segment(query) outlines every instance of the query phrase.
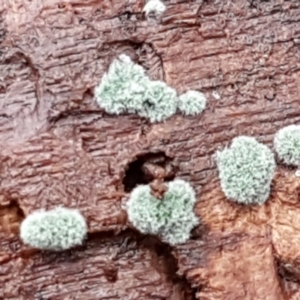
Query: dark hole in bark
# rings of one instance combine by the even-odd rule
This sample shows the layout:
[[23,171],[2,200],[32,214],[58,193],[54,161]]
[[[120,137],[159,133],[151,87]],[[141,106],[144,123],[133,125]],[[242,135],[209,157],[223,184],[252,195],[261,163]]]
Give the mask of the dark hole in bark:
[[150,179],[148,174],[145,174],[143,167],[145,163],[150,163],[156,165],[165,169],[166,171],[166,175],[165,180],[167,181],[175,179],[175,174],[176,170],[172,163],[172,158],[168,157],[164,152],[158,152],[156,153],[148,153],[137,156],[135,160],[129,163],[126,169],[125,175],[122,183],[126,192],[130,192],[133,189],[138,185],[151,183],[149,182],[153,181]]

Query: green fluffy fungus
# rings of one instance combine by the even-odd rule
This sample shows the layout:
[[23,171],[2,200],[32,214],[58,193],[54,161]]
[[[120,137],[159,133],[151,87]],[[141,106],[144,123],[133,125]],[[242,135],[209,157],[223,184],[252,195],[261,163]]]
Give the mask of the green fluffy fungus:
[[274,141],[274,148],[278,155],[279,159],[283,161],[287,165],[296,166],[300,166],[300,125],[290,125],[281,129],[275,134]]
[[179,97],[178,106],[178,110],[185,115],[191,115],[193,116],[199,114],[205,109],[206,105],[206,98],[204,94],[200,92],[192,90],[190,90],[183,94]]
[[145,70],[141,66],[134,64],[128,56],[123,54],[113,61],[109,68],[108,72],[104,74],[100,83],[95,90],[95,95],[97,103],[108,113],[113,114],[120,114],[125,112],[134,113],[138,110],[142,109],[144,100],[144,96],[148,79],[145,74]]
[[112,63],[107,73],[105,73],[100,83],[95,90],[95,95],[97,103],[108,113],[112,114],[131,113],[137,114],[150,120],[150,122],[159,122],[163,121],[176,113],[177,105],[177,94],[175,90],[163,82],[159,81],[151,81],[145,74],[145,70],[140,66],[132,62],[132,60],[126,55],[122,54],[116,59]]
[[142,117],[148,118],[152,123],[156,122],[160,122],[170,117],[176,113],[177,107],[177,95],[176,91],[165,83],[161,81],[150,81],[149,79],[147,86],[144,97],[145,101],[141,109],[138,110],[138,114]]
[[20,229],[20,237],[24,243],[32,247],[45,250],[60,251],[68,249],[78,245],[81,245],[87,234],[87,226],[84,218],[78,210],[59,207],[49,211],[36,211],[26,217],[22,223]]
[[226,197],[236,202],[246,204],[262,204],[269,198],[271,182],[274,176],[276,165],[274,155],[270,149],[267,146],[260,143],[253,137],[240,136],[233,139],[231,147],[225,149],[217,152],[217,164],[219,172],[219,176],[221,183],[221,187]]
[[195,193],[190,184],[180,179],[177,179],[167,184],[168,188],[162,200],[156,199],[151,193],[150,185],[140,185],[133,190],[127,203],[127,210],[129,219],[136,228],[141,232],[145,234],[151,234],[160,236],[163,241],[173,245],[186,242],[190,236],[190,232],[199,222],[199,221],[193,210],[196,199]]
[[111,63],[108,71],[104,74],[100,83],[95,89],[95,95],[96,101],[108,114],[118,114],[129,113],[136,114],[147,119],[152,123],[164,121],[176,113],[177,109],[185,115],[195,115],[200,113],[205,109],[206,103],[205,95],[197,91],[189,91],[178,97],[176,90],[169,86],[164,82],[151,80],[146,74],[144,68],[133,62],[129,56],[122,54]]

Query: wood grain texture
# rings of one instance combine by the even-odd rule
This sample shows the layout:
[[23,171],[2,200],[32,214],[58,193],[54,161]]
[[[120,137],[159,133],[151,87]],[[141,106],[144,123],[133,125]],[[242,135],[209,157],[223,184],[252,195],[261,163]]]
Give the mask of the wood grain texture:
[[[298,0],[283,1],[233,0],[165,1],[167,10],[160,21],[145,18],[142,14],[143,0],[90,0],[86,1],[20,0],[8,1],[0,0],[0,234],[0,279],[2,299],[144,299],[259,300],[300,299],[299,235],[300,221],[299,191],[300,179],[294,176],[294,170],[279,168],[273,184],[271,199],[262,207],[242,207],[228,202],[220,190],[213,153],[220,147],[225,147],[236,135],[250,135],[271,146],[274,133],[283,126],[300,122],[300,4]],[[128,197],[122,183],[128,164],[144,153],[164,152],[178,167],[176,177],[188,180],[196,188],[198,200],[196,211],[202,221],[189,242],[172,249],[134,233],[122,208]],[[112,60],[121,52],[130,55],[135,62],[144,66],[151,78],[165,81],[180,93],[190,89],[202,90],[208,98],[208,106],[204,113],[195,117],[174,116],[164,123],[150,124],[134,115],[111,116],[104,113],[95,103],[92,92]],[[35,252],[23,246],[19,241],[16,228],[23,217],[35,209],[53,207],[57,205],[79,208],[86,218],[91,236],[82,248],[58,255]],[[112,282],[104,275],[108,261]],[[186,278],[193,289],[194,297],[186,283]]]

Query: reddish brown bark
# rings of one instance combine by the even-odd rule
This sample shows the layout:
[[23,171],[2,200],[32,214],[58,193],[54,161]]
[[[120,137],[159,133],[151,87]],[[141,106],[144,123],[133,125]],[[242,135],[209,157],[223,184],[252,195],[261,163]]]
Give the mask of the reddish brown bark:
[[[147,20],[140,14],[145,1],[97,0],[81,1],[26,0],[0,1],[1,20],[0,25],[0,170],[0,275],[0,299],[162,299],[247,300],[300,299],[299,275],[300,216],[299,193],[300,179],[295,177],[294,170],[278,169],[270,200],[263,207],[242,207],[226,200],[220,189],[213,154],[220,147],[224,147],[237,135],[251,135],[270,145],[275,131],[287,124],[297,123],[300,118],[299,98],[300,40],[300,4],[297,0],[251,1],[242,0],[206,1],[164,1],[168,8],[161,21]],[[188,243],[171,249],[153,238],[143,237],[133,231],[122,208],[128,197],[129,187],[142,178],[131,174],[141,174],[141,161],[152,157],[152,152],[176,166],[176,177],[190,181],[197,191],[198,202],[196,210],[202,222]],[[203,91],[208,99],[208,106],[203,114],[195,117],[174,116],[164,123],[150,124],[134,115],[108,116],[97,106],[93,98],[93,90],[112,60],[120,53],[127,53],[136,62],[144,66],[151,78],[164,80],[180,93],[192,88]],[[59,254],[40,253],[23,246],[18,237],[18,225],[24,216],[37,208],[50,208],[58,205],[78,207],[88,220],[90,237],[83,247]],[[132,172],[125,172],[131,162]]]

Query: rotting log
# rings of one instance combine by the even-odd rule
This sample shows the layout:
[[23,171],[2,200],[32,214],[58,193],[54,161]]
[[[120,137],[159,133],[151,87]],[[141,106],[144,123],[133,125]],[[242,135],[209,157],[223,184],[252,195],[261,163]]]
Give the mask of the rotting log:
[[[168,8],[160,21],[146,20],[142,12],[143,0],[62,1],[52,0],[0,0],[0,161],[0,206],[0,299],[131,299],[267,300],[300,299],[300,266],[299,262],[300,228],[299,180],[292,170],[280,167],[274,180],[270,200],[262,207],[244,207],[228,202],[220,190],[213,153],[220,147],[224,147],[237,135],[250,135],[271,146],[274,133],[283,126],[300,122],[300,1],[284,1],[234,0],[164,1]],[[142,161],[157,156],[177,166],[176,176],[190,181],[197,191],[198,199],[196,210],[202,221],[188,243],[172,248],[162,244],[154,238],[141,236],[131,228],[122,209],[131,187],[139,183]],[[202,90],[208,98],[208,106],[204,113],[195,117],[174,116],[163,123],[151,124],[133,115],[108,116],[98,107],[93,98],[94,88],[113,59],[123,52],[145,67],[150,78],[163,80],[180,93],[190,89]],[[24,216],[36,209],[53,207],[58,205],[79,208],[88,220],[90,234],[87,243],[77,249],[58,254],[35,251],[22,245],[18,237],[18,227]]]

